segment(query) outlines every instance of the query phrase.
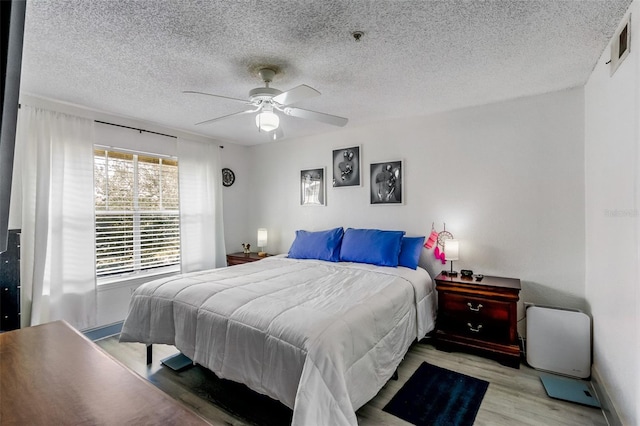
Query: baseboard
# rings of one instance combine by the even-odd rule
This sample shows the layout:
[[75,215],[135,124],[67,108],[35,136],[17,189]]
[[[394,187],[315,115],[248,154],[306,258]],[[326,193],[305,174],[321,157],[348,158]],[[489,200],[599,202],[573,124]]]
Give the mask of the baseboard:
[[115,323],[107,325],[96,327],[91,329],[83,330],[82,333],[88,338],[93,341],[100,340],[109,337],[120,334],[124,321],[120,321]]
[[597,369],[592,366],[591,384],[602,407],[602,411],[609,426],[623,426],[623,425],[613,403],[606,390]]

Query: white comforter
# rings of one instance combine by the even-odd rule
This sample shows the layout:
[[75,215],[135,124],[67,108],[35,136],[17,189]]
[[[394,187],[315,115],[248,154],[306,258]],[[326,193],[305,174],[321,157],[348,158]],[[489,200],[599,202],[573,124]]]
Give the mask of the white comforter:
[[197,363],[206,367],[220,377],[243,383],[256,391],[279,400],[293,410],[293,425],[357,425],[355,411],[373,397],[393,374],[414,339],[422,337],[434,327],[435,296],[431,279],[424,269],[392,268],[352,263],[335,263],[312,260],[296,260],[283,257],[270,257],[258,262],[160,279],[141,286],[134,292],[120,341],[172,344]]

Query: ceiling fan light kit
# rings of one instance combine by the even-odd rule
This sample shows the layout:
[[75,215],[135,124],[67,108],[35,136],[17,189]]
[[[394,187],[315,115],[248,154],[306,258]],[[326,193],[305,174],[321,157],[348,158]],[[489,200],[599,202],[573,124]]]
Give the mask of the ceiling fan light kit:
[[246,100],[196,91],[185,91],[184,93],[205,95],[240,102],[251,107],[250,109],[203,121],[195,125],[207,124],[231,117],[249,113],[256,113],[255,122],[259,131],[268,133],[274,140],[283,136],[280,126],[280,118],[276,112],[279,111],[286,115],[299,118],[313,120],[336,126],[345,126],[349,120],[346,118],[290,106],[298,102],[320,95],[320,92],[309,86],[303,84],[284,92],[269,86],[276,74],[275,70],[268,68],[261,68],[258,73],[266,87],[255,88],[249,91],[249,101]]
[[256,115],[256,125],[261,131],[268,132],[275,130],[279,127],[279,122],[280,122],[279,118],[276,114],[271,111],[263,111]]

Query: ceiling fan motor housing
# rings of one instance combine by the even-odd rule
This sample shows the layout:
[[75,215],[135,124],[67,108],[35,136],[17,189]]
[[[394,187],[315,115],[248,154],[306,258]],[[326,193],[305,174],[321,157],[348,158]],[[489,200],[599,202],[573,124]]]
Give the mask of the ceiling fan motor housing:
[[266,101],[270,100],[274,97],[282,93],[282,91],[274,88],[265,87],[261,87],[250,90],[249,95],[250,102]]

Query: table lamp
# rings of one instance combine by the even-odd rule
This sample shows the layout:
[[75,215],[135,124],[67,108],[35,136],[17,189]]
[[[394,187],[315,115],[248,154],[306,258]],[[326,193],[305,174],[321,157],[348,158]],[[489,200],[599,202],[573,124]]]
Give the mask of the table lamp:
[[450,239],[444,240],[444,249],[445,259],[451,261],[451,270],[447,274],[450,276],[457,276],[457,271],[453,270],[453,260],[459,260],[459,244],[458,240]]
[[260,252],[258,252],[258,256],[263,257],[264,257],[268,254],[264,251],[264,247],[267,245],[268,237],[268,233],[266,228],[259,228],[257,232],[257,244],[259,248],[260,246]]

